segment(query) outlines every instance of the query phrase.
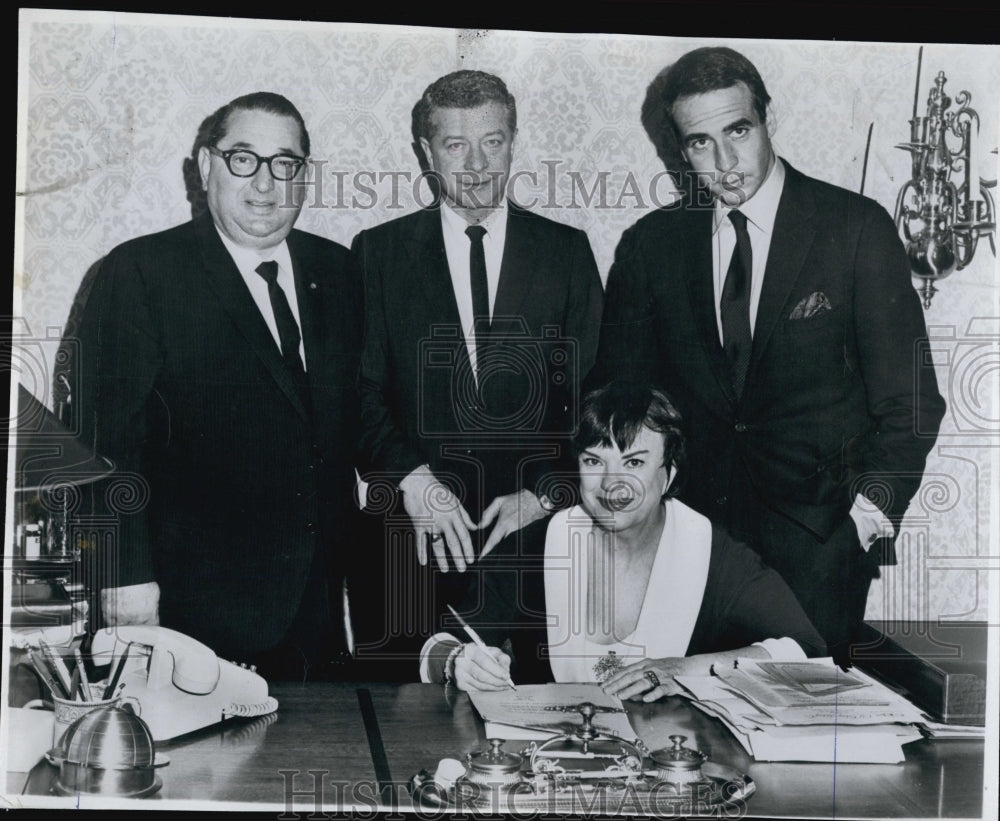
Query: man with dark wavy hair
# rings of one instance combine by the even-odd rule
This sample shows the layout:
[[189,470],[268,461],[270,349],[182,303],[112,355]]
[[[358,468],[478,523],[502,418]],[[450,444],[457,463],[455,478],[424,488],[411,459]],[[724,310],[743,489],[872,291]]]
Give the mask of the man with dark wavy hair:
[[648,88],[641,119],[683,196],[678,204],[651,212],[623,234],[609,275],[595,380],[626,375],[656,381],[672,394],[688,424],[689,469],[683,500],[759,550],[764,560],[784,576],[837,659],[848,661],[851,637],[863,618],[870,583],[880,564],[895,564],[894,542],[904,511],[917,489],[944,410],[926,347],[926,327],[901,243],[888,213],[874,201],[801,174],[772,150],[773,119],[768,115],[769,96],[757,69],[742,54],[722,46],[690,51],[660,73]]
[[499,76],[464,69],[439,78],[428,87],[412,111],[413,146],[437,196],[433,206],[361,232],[353,242],[353,256],[364,274],[366,291],[366,330],[361,372],[362,446],[367,462],[364,475],[374,486],[391,488],[392,498],[384,540],[388,552],[394,527],[405,531],[407,568],[398,585],[372,570],[376,583],[400,598],[408,588],[418,611],[410,624],[415,653],[445,603],[457,600],[467,580],[462,573],[506,535],[545,515],[564,501],[554,489],[573,468],[569,442],[578,387],[595,354],[602,299],[601,283],[586,233],[522,209],[506,196],[517,124],[515,100]]
[[310,144],[303,117],[289,100],[273,92],[258,92],[234,99],[202,123],[195,159],[208,210],[190,222],[118,245],[102,262],[83,310],[79,333],[81,376],[73,398],[84,440],[149,489],[147,504],[120,513],[115,577],[100,594],[106,624],[159,623],[199,639],[225,658],[255,665],[265,677],[298,679],[333,676],[331,661],[346,650],[338,580],[329,578],[353,501],[354,440],[358,423],[356,376],[360,357],[362,298],[360,279],[352,275],[347,248],[293,228],[302,207]]

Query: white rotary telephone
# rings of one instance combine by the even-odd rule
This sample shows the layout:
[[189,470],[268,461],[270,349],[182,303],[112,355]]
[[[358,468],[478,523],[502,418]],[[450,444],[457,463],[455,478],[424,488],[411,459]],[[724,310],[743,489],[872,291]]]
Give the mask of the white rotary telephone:
[[253,717],[276,712],[279,703],[268,695],[267,682],[253,671],[231,662],[219,659],[211,649],[192,638],[174,630],[154,625],[127,625],[104,628],[94,635],[91,650],[95,665],[109,664],[109,679],[125,657],[117,684],[122,686],[120,696],[137,703],[136,712],[148,726],[155,741],[165,741],[235,717]]

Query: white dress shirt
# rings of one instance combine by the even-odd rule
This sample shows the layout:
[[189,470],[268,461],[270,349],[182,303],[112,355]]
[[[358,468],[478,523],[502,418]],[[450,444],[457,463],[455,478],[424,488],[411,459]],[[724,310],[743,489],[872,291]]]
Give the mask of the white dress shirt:
[[[775,219],[785,179],[785,170],[781,161],[775,158],[767,177],[752,197],[737,209],[747,218],[747,229],[751,244],[752,258],[750,301],[750,327],[753,334]],[[731,208],[716,200],[713,222],[713,260],[715,307],[720,343],[722,342],[721,298],[726,275],[736,244],[736,231],[728,216]]]
[[[476,357],[474,327],[474,315],[470,279],[470,257],[471,241],[464,231],[470,225],[466,220],[445,203],[440,209],[445,247],[449,269],[462,327],[471,364],[476,373]],[[506,197],[480,224],[486,231],[483,242],[487,276],[490,315],[492,319],[498,287],[507,227],[508,207]]]
[[[767,177],[751,198],[738,208],[747,219],[747,231],[751,242],[752,262],[750,302],[750,328],[753,335],[776,216],[785,180],[785,169],[782,161],[776,156]],[[721,298],[726,275],[736,244],[736,233],[732,222],[728,219],[729,207],[716,200],[713,221],[713,260],[715,307],[720,344],[722,340]],[[878,536],[894,536],[894,528],[878,507],[861,494],[857,494],[850,513],[854,521],[861,545],[867,551]]]
[[220,231],[219,236],[229,252],[252,296],[280,352],[281,346],[280,338],[269,294],[267,281],[256,272],[256,268],[264,261],[275,261],[278,265],[277,283],[282,289],[300,331],[299,355],[307,368],[304,346],[301,336],[301,323],[291,260],[286,241],[282,241],[279,245],[263,251],[238,246]]

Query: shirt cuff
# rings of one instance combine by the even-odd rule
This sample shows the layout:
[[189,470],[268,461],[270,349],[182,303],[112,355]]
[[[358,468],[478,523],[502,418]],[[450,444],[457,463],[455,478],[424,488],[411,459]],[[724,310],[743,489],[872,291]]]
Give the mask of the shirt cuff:
[[160,591],[157,582],[153,581],[124,586],[102,589],[100,593],[101,607],[107,626],[145,624],[158,624],[158,610]]
[[867,552],[877,539],[885,537],[892,539],[895,535],[895,528],[880,509],[862,494],[857,494],[853,505],[850,514],[854,522],[862,549]]
[[753,646],[759,646],[769,653],[771,660],[778,661],[799,661],[806,660],[807,656],[799,644],[793,639],[789,637],[784,637],[780,638],[769,638],[753,644]]
[[421,683],[433,683],[429,669],[429,661],[431,652],[437,647],[442,644],[451,645],[457,645],[462,643],[450,633],[441,632],[433,635],[427,639],[421,649],[419,659],[419,675]]

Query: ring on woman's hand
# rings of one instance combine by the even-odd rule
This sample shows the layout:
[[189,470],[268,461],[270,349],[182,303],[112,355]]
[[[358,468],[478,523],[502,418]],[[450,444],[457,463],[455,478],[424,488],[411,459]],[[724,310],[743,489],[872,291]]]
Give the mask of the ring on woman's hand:
[[647,670],[644,674],[645,678],[650,682],[653,688],[660,687],[660,681],[656,673],[652,670]]
[[429,537],[431,542],[435,542],[441,540],[443,537],[441,533],[437,533],[433,534],[430,534]]

